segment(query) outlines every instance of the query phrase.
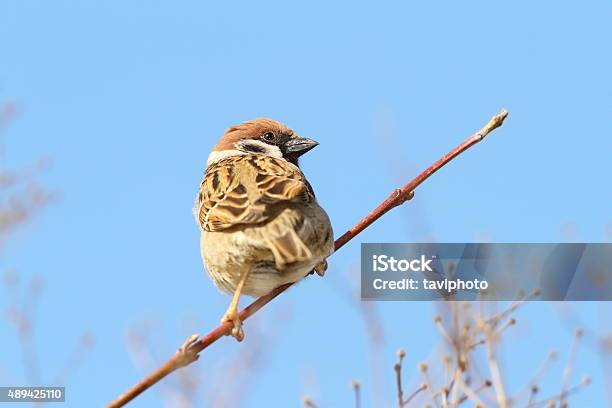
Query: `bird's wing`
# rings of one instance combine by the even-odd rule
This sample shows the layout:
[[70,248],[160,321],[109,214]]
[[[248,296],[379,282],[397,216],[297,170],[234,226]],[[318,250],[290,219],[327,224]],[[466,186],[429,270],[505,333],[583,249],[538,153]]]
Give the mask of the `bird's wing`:
[[299,168],[284,160],[262,155],[240,155],[221,160],[209,166],[202,182],[198,198],[197,211],[201,228],[206,231],[220,231],[239,226],[253,226],[269,220],[274,217],[290,203],[308,203],[314,200],[312,189]]

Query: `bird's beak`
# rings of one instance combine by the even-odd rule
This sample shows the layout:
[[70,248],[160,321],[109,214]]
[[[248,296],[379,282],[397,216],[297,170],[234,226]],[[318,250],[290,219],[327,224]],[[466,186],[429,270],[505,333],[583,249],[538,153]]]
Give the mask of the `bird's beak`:
[[319,144],[318,142],[307,138],[298,137],[288,140],[285,144],[285,152],[289,155],[297,158],[315,147]]

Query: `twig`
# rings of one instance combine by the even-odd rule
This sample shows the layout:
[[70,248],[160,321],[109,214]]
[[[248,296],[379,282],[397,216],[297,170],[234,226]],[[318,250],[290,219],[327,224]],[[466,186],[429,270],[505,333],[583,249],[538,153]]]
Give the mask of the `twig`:
[[505,309],[488,318],[485,323],[495,326],[504,318],[513,312],[521,306],[526,303],[530,300],[536,298],[540,295],[540,290],[535,290],[527,295],[523,294],[519,294],[519,299],[511,303],[511,305]]
[[398,363],[394,364],[394,369],[396,376],[397,400],[398,408],[402,408],[405,405],[403,397],[402,379],[401,374],[402,376],[402,367],[403,359],[405,356],[405,352],[402,348],[397,352],[398,358]]
[[540,390],[539,383],[549,368],[553,365],[554,361],[558,358],[558,353],[555,351],[551,351],[544,360],[536,371],[531,379],[518,394],[514,399],[517,400],[525,395],[529,395],[529,400],[528,404],[532,402],[535,397],[536,397]]
[[575,333],[574,337],[566,365],[563,374],[563,378],[561,390],[559,400],[560,406],[564,403],[566,395],[567,389],[571,380],[572,370],[574,361],[578,346],[580,341],[583,336],[583,332],[581,329],[577,329]]
[[428,373],[429,367],[427,363],[419,363],[419,371],[423,374],[424,383],[431,396],[432,401],[436,408],[439,408],[437,397],[439,394],[435,390],[433,384],[430,377]]
[[452,395],[455,384],[453,371],[452,360],[449,355],[445,355],[442,357],[442,361],[444,368],[444,372],[442,382],[449,385],[443,385],[441,391],[443,399],[443,406],[448,406],[449,399]]
[[492,381],[496,395],[497,401],[500,408],[504,408],[508,407],[508,401],[503,383],[499,366],[496,356],[494,346],[495,348],[496,337],[494,333],[489,333],[486,343],[487,349],[487,360],[489,365]]
[[[485,380],[479,387],[473,390],[472,390],[474,395],[476,395],[485,389],[492,386],[492,382],[489,380]],[[459,405],[468,400],[470,398],[466,395],[462,395],[464,396],[460,397],[455,405]]]
[[[509,320],[505,322],[503,326],[496,331],[495,334],[497,336],[501,335],[507,328],[516,324],[516,319],[514,318],[510,318]],[[473,350],[477,347],[486,343],[487,340],[488,339],[484,338],[480,340],[469,345],[468,348],[469,350]],[[492,330],[494,327],[493,325]]]
[[537,385],[532,385],[530,389],[529,398],[527,404],[528,406],[532,404],[534,399],[537,395],[539,392],[539,386]]
[[487,406],[481,401],[482,400],[478,397],[477,393],[468,386],[463,379],[461,375],[459,375],[455,378],[457,378],[458,388],[462,389],[468,399],[472,401],[477,408],[483,408]]
[[303,399],[303,403],[304,407],[311,408],[318,408],[318,407],[314,402],[313,400],[308,397],[307,397]]
[[411,402],[418,394],[424,390],[425,390],[429,387],[425,384],[422,384],[403,401],[404,405],[405,406]]
[[356,380],[352,380],[352,387],[354,391],[355,399],[355,408],[361,408],[361,395],[360,391],[361,387],[360,382]]
[[70,355],[65,364],[55,377],[53,384],[67,384],[69,376],[75,374],[77,371],[87,353],[92,347],[94,343],[94,338],[93,334],[87,332],[82,334],[76,347]]
[[590,385],[591,380],[589,376],[585,376],[581,381],[581,382],[571,388],[567,389],[561,393],[557,395],[553,396],[537,402],[533,402],[529,404],[526,408],[535,408],[546,405],[552,402],[554,405],[554,401],[561,399],[565,399],[569,396],[574,394],[584,387]]
[[[402,188],[395,190],[377,207],[352,228],[335,241],[335,250],[338,250],[365,229],[389,211],[409,200],[413,197],[415,189],[437,171],[461,153],[483,140],[490,132],[501,126],[508,114],[507,110],[502,110],[500,113],[491,118],[485,126],[462,143],[435,162]],[[163,378],[178,369],[186,366],[197,360],[200,352],[231,331],[232,326],[231,322],[225,322],[200,339],[190,338],[179,351],[157,369],[109,404],[106,408],[113,408],[122,407]],[[275,289],[268,294],[259,298],[238,313],[240,318],[243,322],[291,286],[293,284],[285,284]]]
[[434,321],[435,324],[443,338],[446,340],[449,345],[453,345],[454,344],[453,340],[442,323],[442,319],[441,316],[435,316]]

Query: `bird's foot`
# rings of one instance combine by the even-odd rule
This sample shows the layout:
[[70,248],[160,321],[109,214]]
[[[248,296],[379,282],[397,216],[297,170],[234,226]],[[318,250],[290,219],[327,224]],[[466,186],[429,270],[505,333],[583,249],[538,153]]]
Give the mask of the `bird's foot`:
[[318,264],[314,267],[314,271],[320,276],[323,277],[328,267],[328,264],[326,260],[324,260]]
[[242,322],[240,318],[237,310],[228,310],[221,320],[221,324],[229,321],[234,325],[230,333],[232,337],[234,337],[240,343],[244,338],[244,331],[242,326]]

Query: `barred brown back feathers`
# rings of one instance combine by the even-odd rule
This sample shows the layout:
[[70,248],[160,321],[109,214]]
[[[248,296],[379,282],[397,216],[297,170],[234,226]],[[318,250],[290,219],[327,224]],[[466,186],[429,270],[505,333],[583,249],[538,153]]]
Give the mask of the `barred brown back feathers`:
[[291,202],[311,203],[314,198],[311,188],[298,168],[283,160],[261,155],[249,154],[226,158],[212,164],[207,170],[201,186],[198,203],[199,212],[198,217],[203,229],[207,231],[218,231],[241,225],[256,224],[263,222],[277,215],[278,211]]

